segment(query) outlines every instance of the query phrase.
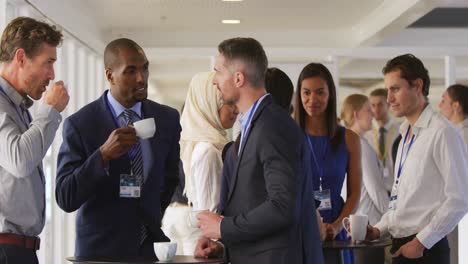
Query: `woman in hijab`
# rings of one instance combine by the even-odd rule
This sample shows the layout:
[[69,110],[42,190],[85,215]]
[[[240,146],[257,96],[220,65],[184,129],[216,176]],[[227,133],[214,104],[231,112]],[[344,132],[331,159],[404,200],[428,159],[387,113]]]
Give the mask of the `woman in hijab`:
[[185,176],[185,187],[184,192],[193,208],[188,207],[180,210],[179,214],[171,216],[164,224],[167,234],[173,241],[178,242],[178,254],[187,255],[193,255],[195,246],[199,236],[198,228],[187,221],[191,211],[209,210],[214,211],[217,207],[219,201],[221,170],[222,172],[222,152],[224,145],[228,142],[226,130],[232,127],[237,117],[238,111],[235,105],[223,103],[220,93],[213,84],[214,72],[205,72],[197,74],[192,78],[181,118],[182,133],[180,142],[182,163]]

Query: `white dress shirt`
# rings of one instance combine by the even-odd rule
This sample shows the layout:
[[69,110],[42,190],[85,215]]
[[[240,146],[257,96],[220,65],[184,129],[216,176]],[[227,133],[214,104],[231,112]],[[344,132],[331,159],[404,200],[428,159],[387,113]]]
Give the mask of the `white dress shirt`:
[[382,173],[381,164],[374,150],[366,140],[366,139],[362,137],[360,138],[361,146],[362,175],[361,194],[360,201],[356,213],[366,215],[368,215],[369,223],[374,226],[380,220],[382,216],[387,210],[389,203],[389,198],[384,185],[384,181]]
[[448,120],[435,111],[429,104],[420,115],[413,128],[413,132],[415,136],[413,144],[407,156],[406,154],[410,139],[404,143],[404,137],[409,126],[408,120],[399,127],[403,137],[398,150],[395,177],[397,178],[398,165],[403,151],[407,157],[403,165],[397,191],[396,209],[388,210],[380,222],[375,225],[383,235],[389,232],[394,238],[401,238],[416,234],[419,241],[428,249],[452,231],[468,210],[468,195],[465,194],[468,189],[468,172],[467,147],[461,135],[460,130],[455,128]]
[[[394,177],[394,162],[392,156],[392,147],[395,140],[399,135],[399,126],[400,124],[389,118],[389,121],[384,125],[385,131],[385,154],[384,152],[385,167],[383,162],[379,157],[380,167],[382,171],[381,175],[385,176],[383,172],[386,167],[388,171],[387,177],[384,177],[384,182],[386,190],[390,192],[393,185]],[[369,131],[364,134],[364,137],[367,141],[373,148],[376,153],[379,153],[379,129],[380,127],[376,120],[373,120],[373,128]]]
[[212,144],[205,142],[200,142],[195,147],[193,151],[190,169],[191,169],[191,181],[194,185],[192,189],[193,191],[193,196],[191,201],[193,204],[193,210],[209,210],[213,212],[216,210],[219,202],[222,168],[223,163],[222,160],[222,153]]

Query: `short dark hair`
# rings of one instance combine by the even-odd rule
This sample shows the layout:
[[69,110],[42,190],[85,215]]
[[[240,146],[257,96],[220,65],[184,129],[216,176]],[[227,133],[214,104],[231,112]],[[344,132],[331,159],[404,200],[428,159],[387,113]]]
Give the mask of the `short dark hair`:
[[302,104],[301,93],[302,85],[302,81],[309,78],[318,77],[322,78],[327,84],[329,91],[329,99],[328,101],[325,116],[326,114],[326,119],[327,135],[329,139],[333,149],[336,150],[340,142],[340,133],[338,132],[337,109],[336,111],[337,106],[336,89],[333,79],[332,75],[325,65],[319,63],[310,63],[304,67],[299,76],[297,84],[294,114],[294,119],[302,129],[305,129],[305,119],[307,114]]
[[405,54],[396,57],[388,61],[382,71],[384,75],[388,73],[393,71],[400,70],[400,77],[408,81],[412,85],[415,80],[419,78],[423,81],[423,85],[422,90],[423,95],[427,97],[429,94],[430,80],[428,71],[425,67],[421,60],[416,57],[412,54]]
[[468,86],[463,85],[459,84],[456,84],[452,85],[447,88],[447,92],[450,97],[452,101],[457,102],[461,105],[462,109],[464,115],[468,115]]
[[39,54],[44,43],[54,47],[58,46],[62,43],[63,37],[62,33],[54,26],[28,17],[17,17],[8,24],[3,32],[0,43],[0,62],[10,62],[14,59],[15,54],[18,49],[23,49],[27,57],[31,58]]
[[139,51],[143,52],[143,49],[134,41],[130,39],[126,38],[120,38],[112,41],[108,44],[106,46],[104,52],[104,63],[105,69],[113,68],[111,67],[115,66],[115,64],[118,57],[120,51],[123,50],[127,50],[127,49],[136,51],[141,52]]
[[380,96],[386,98],[387,98],[388,94],[387,90],[383,88],[379,88],[374,90],[370,93],[370,96]]
[[288,112],[291,106],[291,101],[294,89],[293,84],[290,78],[281,70],[277,68],[268,68],[266,73],[265,86],[267,92],[271,94],[275,102],[282,107]]
[[238,38],[233,38],[225,40],[218,45],[218,50],[220,54],[222,54],[229,63],[238,60],[243,62],[246,67],[245,75],[253,87],[262,87],[264,84],[266,71],[268,67],[268,60],[262,45],[256,40],[252,38]]

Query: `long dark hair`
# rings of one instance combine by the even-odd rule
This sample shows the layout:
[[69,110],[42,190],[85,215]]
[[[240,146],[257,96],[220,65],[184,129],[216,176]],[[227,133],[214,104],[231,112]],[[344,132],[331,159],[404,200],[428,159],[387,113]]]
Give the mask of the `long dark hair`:
[[304,67],[304,68],[301,72],[298,79],[296,93],[294,117],[295,120],[302,129],[305,129],[305,122],[307,114],[302,103],[301,97],[302,81],[309,78],[318,77],[322,78],[327,84],[329,92],[329,97],[325,114],[326,116],[326,123],[327,135],[329,139],[332,146],[333,150],[336,150],[340,142],[340,136],[341,134],[338,129],[338,124],[336,108],[337,104],[336,93],[336,88],[334,83],[333,78],[330,72],[323,64],[319,63],[311,63]]

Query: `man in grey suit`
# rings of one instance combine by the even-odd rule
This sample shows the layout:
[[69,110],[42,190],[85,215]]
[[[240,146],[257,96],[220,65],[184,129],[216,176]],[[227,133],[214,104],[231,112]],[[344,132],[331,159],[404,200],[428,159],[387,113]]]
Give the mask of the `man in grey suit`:
[[[216,61],[214,83],[222,93],[224,102],[234,102],[242,114],[241,121],[242,127],[238,161],[229,190],[225,206],[221,215],[205,211],[197,214],[198,224],[204,237],[199,241],[195,253],[197,257],[208,257],[222,252],[221,244],[209,239],[220,239],[226,248],[226,252],[231,263],[300,263],[307,262],[305,255],[307,250],[320,250],[320,240],[316,223],[313,228],[303,226],[306,217],[311,224],[315,210],[312,199],[305,201],[303,187],[307,181],[307,172],[302,159],[306,153],[303,134],[286,111],[272,101],[271,96],[265,91],[265,75],[268,65],[267,58],[261,44],[253,38],[235,38],[223,41],[218,47],[220,54]],[[309,249],[306,240],[316,238],[315,246]]]
[[0,263],[17,263],[26,264],[38,262],[36,252],[39,248],[40,242],[38,236],[44,227],[45,219],[45,179],[42,167],[42,160],[52,142],[61,121],[61,113],[68,103],[69,97],[62,81],[53,84],[48,90],[43,101],[38,104],[34,120],[27,109],[34,103],[31,99],[40,100],[50,81],[55,79],[53,65],[57,57],[56,50],[62,39],[62,34],[52,26],[26,17],[19,17],[10,22],[3,32],[0,45],[0,183]]

